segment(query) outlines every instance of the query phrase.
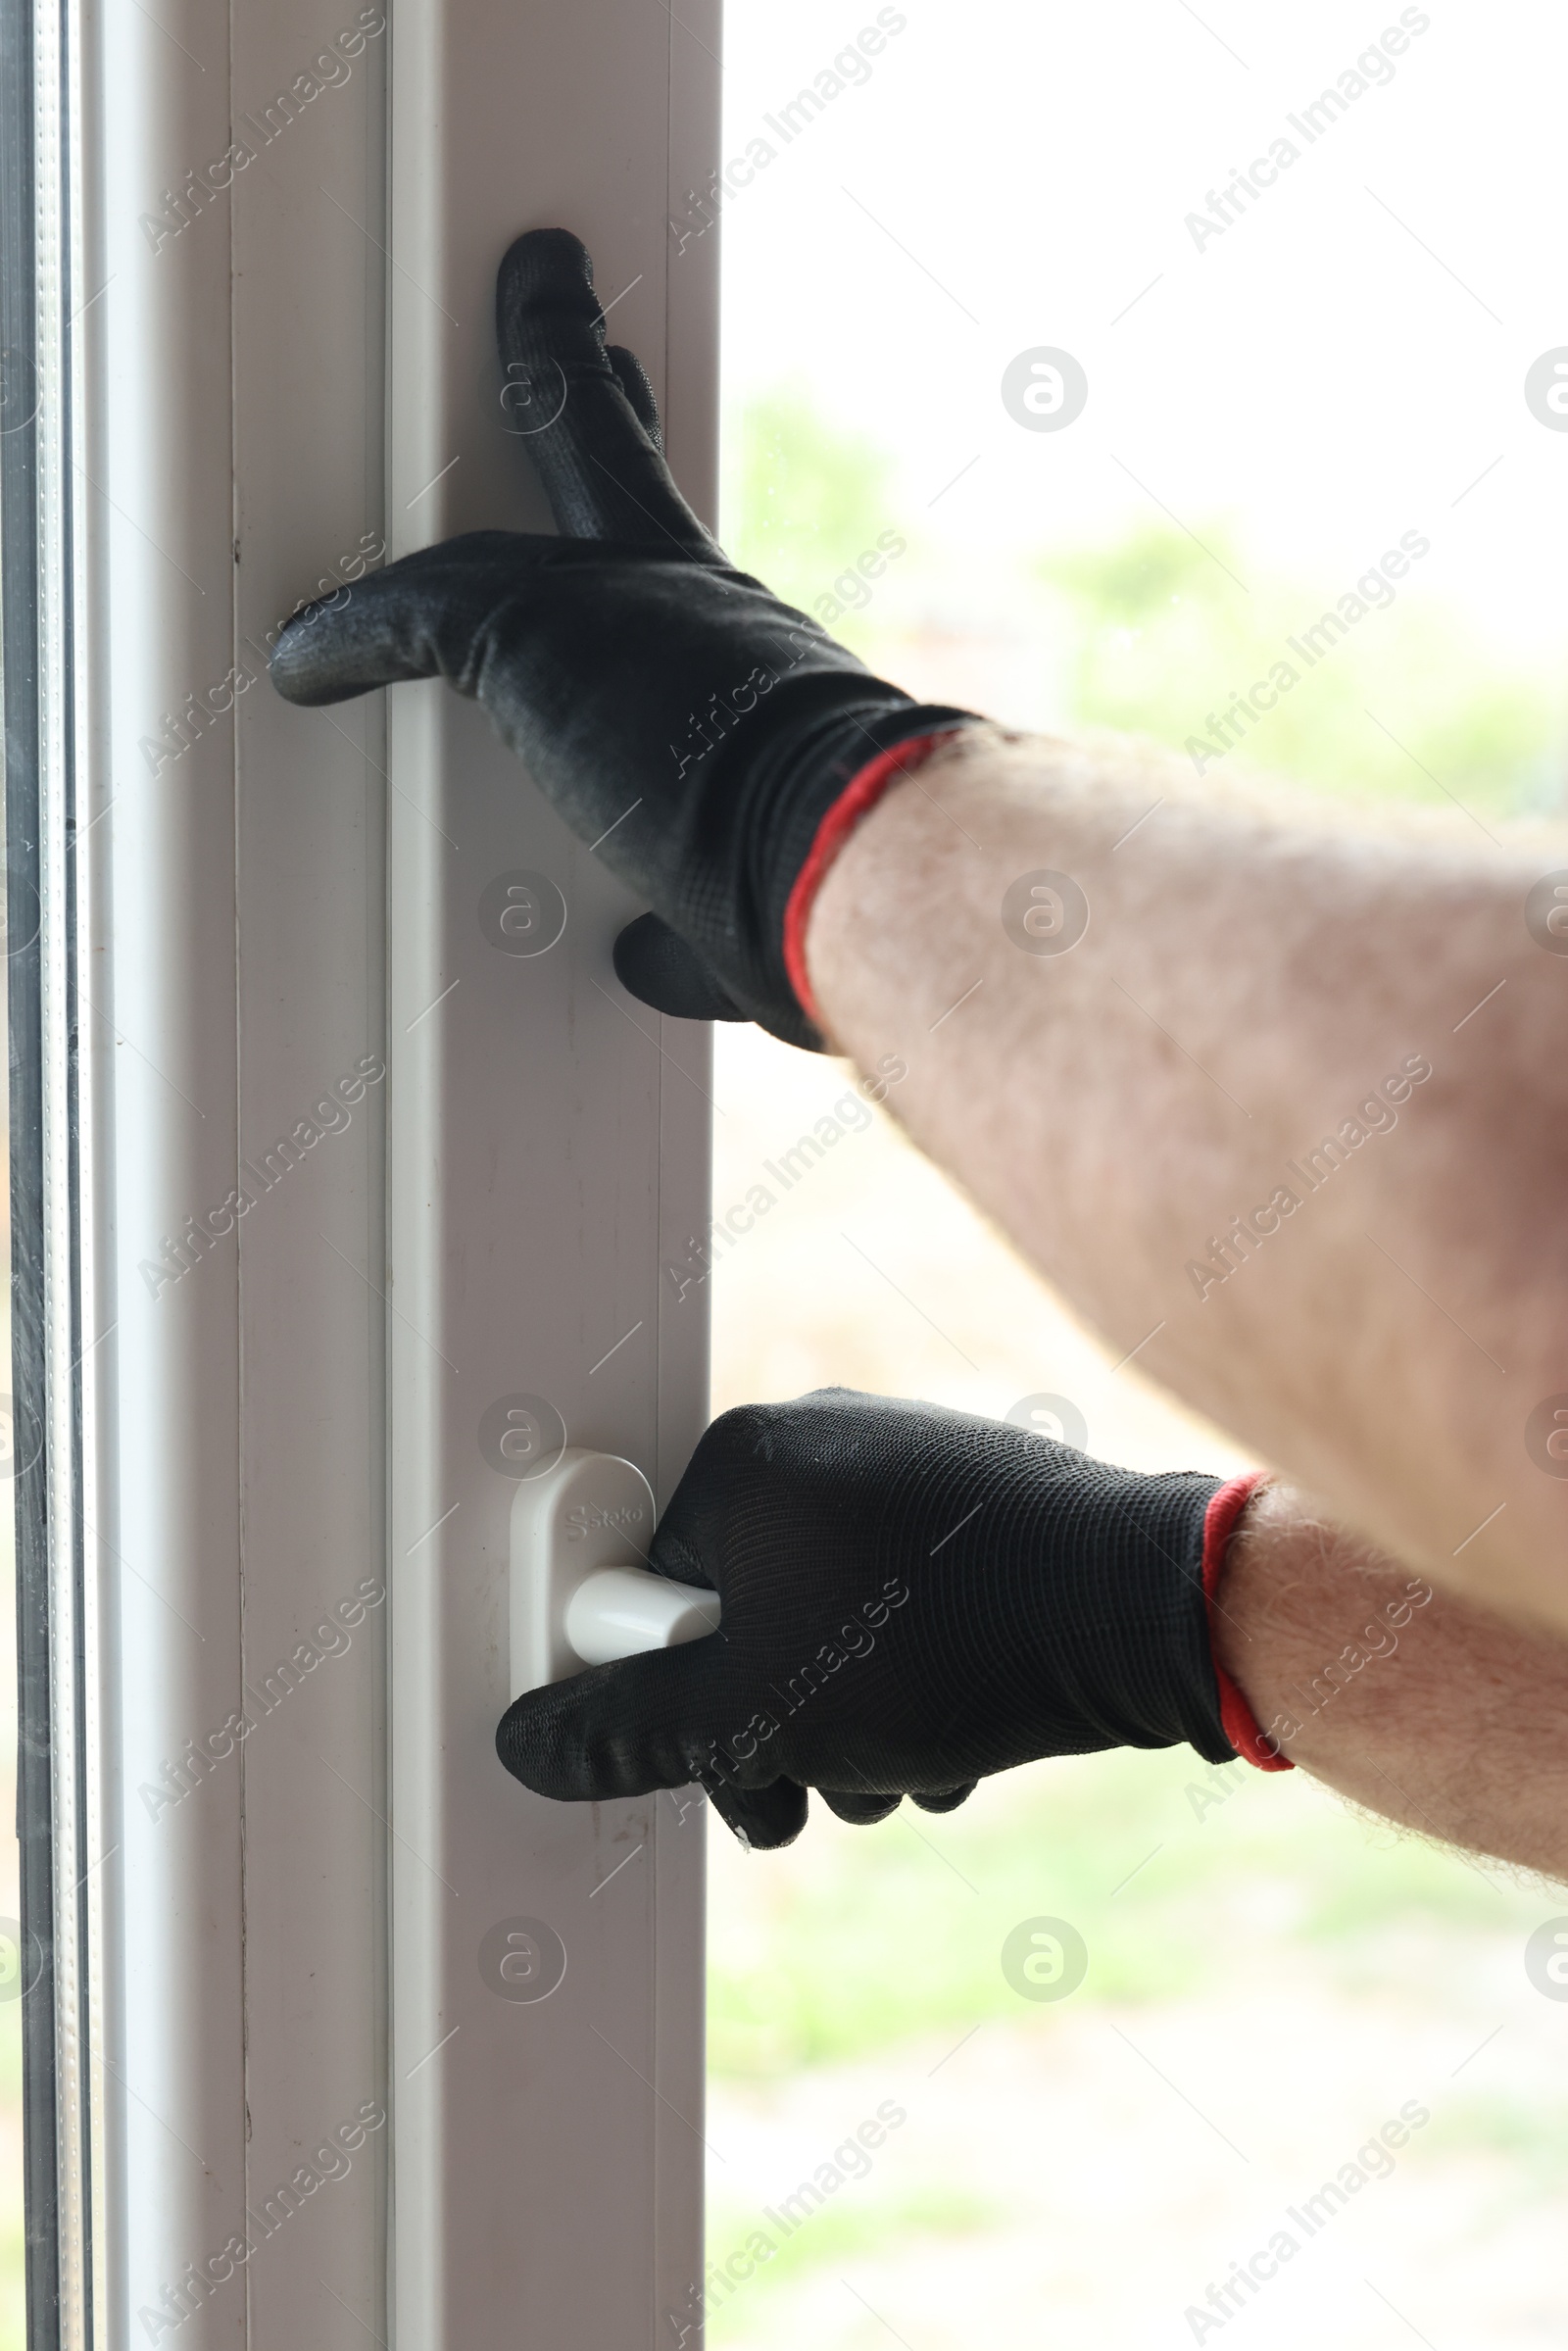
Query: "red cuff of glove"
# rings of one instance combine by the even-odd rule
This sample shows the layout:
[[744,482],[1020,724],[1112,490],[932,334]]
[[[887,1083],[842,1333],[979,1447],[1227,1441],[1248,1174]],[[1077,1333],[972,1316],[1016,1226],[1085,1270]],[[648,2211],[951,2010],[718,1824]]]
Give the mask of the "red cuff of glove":
[[[1215,1592],[1230,1541],[1245,1505],[1265,1479],[1266,1472],[1252,1471],[1232,1480],[1213,1494],[1205,1514],[1201,1575],[1211,1642],[1215,1640]],[[1262,1732],[1244,1693],[1214,1656],[1213,1663],[1220,1698],[1222,1727],[1239,1756],[1264,1771],[1292,1770],[1295,1766]]]
[[908,739],[878,754],[854,778],[824,815],[786,904],[783,933],[784,959],[789,982],[805,1013],[820,1028],[823,1024],[808,976],[805,950],[806,936],[816,894],[848,837],[895,778],[922,766],[936,749],[962,729],[952,728]]

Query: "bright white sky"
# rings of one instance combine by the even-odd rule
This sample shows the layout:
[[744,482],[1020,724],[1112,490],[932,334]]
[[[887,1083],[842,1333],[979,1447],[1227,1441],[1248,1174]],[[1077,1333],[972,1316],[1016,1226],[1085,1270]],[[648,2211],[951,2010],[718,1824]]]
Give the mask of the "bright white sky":
[[[901,497],[913,514],[978,458],[923,519],[968,549],[1117,535],[1156,498],[1186,523],[1228,513],[1253,547],[1305,564],[1336,594],[1410,527],[1432,539],[1421,583],[1471,612],[1481,638],[1510,633],[1549,660],[1568,624],[1568,435],[1538,423],[1522,396],[1530,363],[1568,339],[1568,279],[1563,272],[1562,91],[1568,83],[1568,13],[1542,0],[1435,5],[1394,70],[1310,147],[1285,123],[1401,17],[1390,0],[1322,0],[1310,11],[1201,0],[1200,21],[1183,1],[900,0],[906,23],[871,69],[787,147],[763,123],[877,16],[876,0],[732,0],[726,12],[726,157],[760,132],[780,152],[723,214],[728,390],[799,375],[828,412],[878,438],[901,462]],[[1086,413],[1063,432],[1026,432],[1003,409],[999,380],[1015,354],[1042,344],[1066,348],[1088,370]],[[1284,133],[1300,157],[1225,234],[1197,249],[1183,218]]]

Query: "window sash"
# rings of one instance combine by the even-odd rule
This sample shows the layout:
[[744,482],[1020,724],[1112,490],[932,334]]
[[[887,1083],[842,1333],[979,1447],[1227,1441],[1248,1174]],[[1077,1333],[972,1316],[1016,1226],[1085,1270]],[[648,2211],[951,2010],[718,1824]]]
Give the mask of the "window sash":
[[[665,220],[717,152],[716,5],[672,18],[616,0],[491,13],[464,0],[345,11],[330,43],[306,0],[234,16],[217,0],[57,18],[3,0],[4,328],[37,363],[37,414],[2,434],[17,1411],[42,1442],[18,1483],[25,1908],[43,1971],[25,2005],[31,2344],[240,2339],[462,2342],[504,2329],[644,2340],[701,2277],[702,1814],[676,1801],[569,1811],[537,1803],[501,1773],[490,1739],[504,1702],[507,1484],[478,1449],[481,1408],[511,1386],[547,1388],[578,1440],[632,1453],[667,1494],[706,1414],[706,1304],[659,1289],[707,1213],[707,1037],[619,1002],[607,958],[626,899],[564,835],[469,709],[423,687],[318,714],[289,710],[265,686],[267,643],[301,592],[473,521],[539,520],[516,451],[499,430],[489,287],[514,230],[553,218],[581,228],[665,400],[673,461],[696,504],[712,509],[716,255],[676,257]],[[569,924],[537,967],[493,954],[474,906],[498,860],[559,873]],[[479,1970],[484,1932],[514,1912],[561,1921],[570,1984],[538,2011],[496,1997]],[[622,1314],[648,1334],[598,1367],[600,1328]],[[601,1899],[607,1860],[642,1848]]]

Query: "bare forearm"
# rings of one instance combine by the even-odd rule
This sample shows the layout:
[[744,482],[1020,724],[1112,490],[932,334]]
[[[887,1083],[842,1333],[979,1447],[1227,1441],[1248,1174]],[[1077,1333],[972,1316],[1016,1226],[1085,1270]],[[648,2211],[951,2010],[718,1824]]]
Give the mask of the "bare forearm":
[[1292,1760],[1356,1802],[1415,1830],[1559,1878],[1568,1877],[1568,1641],[1536,1629],[1525,1632],[1446,1592],[1332,1527],[1295,1491],[1274,1485],[1253,1497],[1232,1541],[1215,1594],[1215,1654],[1243,1690],[1264,1731]]
[[[1542,951],[1521,916],[1528,888],[1568,854],[1562,839],[1517,851],[1425,830],[1380,835],[1321,823],[1298,804],[1222,801],[1140,753],[991,736],[945,754],[890,792],[853,835],[819,893],[807,944],[811,979],[831,1033],[865,1067],[894,1051],[909,1064],[898,1104],[917,1143],[955,1174],[1115,1348],[1238,1435],[1395,1556],[1495,1604],[1568,1619],[1568,1486],[1526,1447],[1531,1411],[1568,1384],[1568,1059],[1562,1054],[1568,958]],[[1009,889],[1038,871],[1073,876],[1089,906],[1088,929],[1066,953],[1039,953],[1062,897],[1041,899],[1034,936],[1001,911]]]

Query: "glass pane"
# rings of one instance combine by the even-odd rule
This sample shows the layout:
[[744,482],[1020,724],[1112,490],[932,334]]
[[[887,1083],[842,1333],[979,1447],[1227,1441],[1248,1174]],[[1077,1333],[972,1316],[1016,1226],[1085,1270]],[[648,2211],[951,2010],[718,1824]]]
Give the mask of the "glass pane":
[[[37,774],[37,543],[34,532],[37,468],[37,377],[33,235],[33,47],[28,7],[7,0],[0,8],[0,690],[6,701],[0,773],[7,844],[0,917],[8,940],[0,976],[10,1036],[12,949],[35,944],[35,928],[24,913],[30,887],[30,848],[14,855],[10,825],[34,838],[37,827],[22,821]],[[35,1943],[24,1935],[17,1768],[17,1537],[13,1498],[27,1477],[37,1477],[37,1448],[18,1434],[36,1426],[25,1397],[12,1395],[18,1384],[12,1353],[12,1161],[9,1088],[0,1108],[7,1125],[7,1209],[0,1223],[0,1249],[5,1251],[5,1395],[0,1395],[0,2347],[23,2351],[29,2245],[24,2157],[24,2026],[41,2062],[45,2098],[52,2099],[52,2036]],[[54,2138],[47,2110],[40,2129],[33,2219],[40,2240],[40,2328],[54,2319]],[[36,1831],[33,1897],[49,1898],[49,1819],[46,1806]],[[47,1676],[34,1686],[46,1724],[41,1755],[47,1764]]]
[[[6,720],[0,743],[0,827],[9,811],[9,770],[25,733],[26,630],[32,609],[30,521],[17,513],[28,493],[34,410],[30,262],[25,228],[31,212],[30,132],[26,129],[30,75],[25,72],[26,33],[23,10],[0,6],[0,690]],[[18,1752],[16,1554],[13,1497],[17,1460],[15,1404],[9,1393],[0,1397],[4,1478],[0,1491],[0,2351],[21,2351],[26,2336],[26,2246],[23,2114],[23,2028],[28,1976],[23,1935],[16,1761]],[[7,1174],[6,1215],[0,1222],[0,1248],[5,1253],[5,1332],[0,1361],[11,1366],[10,1195],[10,1089],[0,1101],[9,1146],[0,1157]],[[9,953],[0,961],[9,1034]]]
[[[9,1145],[14,1091],[36,1097],[36,1040],[25,1040],[20,1064],[15,1041],[5,1102],[7,1192],[5,1302],[4,1487],[0,1494],[0,1703],[5,1715],[0,1731],[0,2343],[9,2351],[26,2341],[28,2204],[37,2235],[32,2282],[41,2341],[55,2318],[52,1994],[35,1935],[30,1946],[21,1921],[48,1911],[51,1871],[47,1795],[48,1684],[37,1578],[25,1606],[18,1606],[14,1503],[23,1492],[35,1498],[39,1472],[36,1446],[20,1433],[35,1427],[35,1380],[13,1347],[11,1211],[17,1189]],[[29,9],[6,0],[0,7],[0,677],[5,716],[0,781],[6,830],[4,925],[8,952],[0,964],[8,1019],[30,1031],[36,1010],[35,823],[28,821],[37,776],[37,455],[32,40]],[[28,1772],[26,1792],[33,1810],[28,1895],[24,1902],[18,1833],[18,1633],[25,1626],[31,1662],[29,1723],[42,1771]],[[24,2161],[24,2042],[44,2096]],[[24,967],[20,991],[11,987],[13,952],[21,944]],[[23,1176],[22,1196],[37,1206],[30,1171]],[[35,1327],[24,1306],[24,1328]]]
[[[1473,103],[1482,55],[1456,20],[1392,10],[1393,37],[1348,11],[1049,10],[1004,0],[951,11],[803,5],[784,18],[735,6],[726,20],[725,250],[726,546],[907,690],[1036,729],[1111,726],[1186,747],[1200,773],[1285,774],[1336,806],[1462,805],[1478,824],[1565,805],[1560,654],[1568,589],[1558,557],[1560,324],[1534,290],[1552,281],[1549,91],[1564,30],[1543,5],[1510,20],[1537,65],[1488,111]],[[1526,1941],[1565,1908],[1561,1894],[1360,1818],[1309,1779],[1206,1767],[1188,1749],[1041,1764],[986,1783],[960,1811],[851,1829],[819,1807],[788,1852],[749,1857],[711,1824],[709,2343],[733,2351],[1087,2341],[1113,2351],[1211,2339],[1251,2310],[1276,2351],[1549,2340],[1568,2319],[1550,2208],[1565,2180],[1555,2094],[1563,2013],[1525,1974]],[[838,1066],[790,1053],[755,1029],[717,1031],[714,1211],[767,1184],[774,1198],[714,1269],[714,1411],[833,1382],[1017,1417],[1131,1467],[1234,1471],[1248,1456],[1111,1358]],[[1037,1998],[1003,1972],[1004,1939],[1040,1916],[1077,1928],[1089,1966],[1070,1997]],[[1489,232],[1455,188],[1449,128],[1465,122],[1466,185],[1507,184],[1507,234]],[[1264,718],[1236,707],[1282,661],[1298,672]],[[1330,651],[1291,651],[1328,610]],[[1258,2254],[1266,2286],[1234,2278]]]
[[[0,1396],[0,2351],[22,2351],[26,2338],[23,2062],[24,2004],[37,1973],[27,1958],[23,1929],[16,1759],[18,1750],[16,1542],[12,1497],[19,1464],[18,1430],[26,1417],[17,1413],[11,1395]],[[0,1361],[11,1362],[9,1180],[5,1215],[0,1220],[0,1250],[5,1272]],[[7,1017],[9,959],[0,956],[0,1027]],[[0,1118],[9,1139],[8,1103],[0,1094]],[[9,1171],[9,1150],[0,1150],[0,1167]],[[0,761],[0,804],[4,794],[4,765]],[[19,1458],[25,1464],[27,1448],[24,1442]]]
[[72,447],[73,219],[72,18],[0,0],[0,670],[4,699],[4,986],[9,1043],[7,1256],[9,1392],[0,1397],[3,1572],[11,1596],[0,1675],[12,1735],[5,1742],[0,1882],[0,2339],[48,2351],[88,2342],[91,2231],[85,1919],[96,1898],[84,1869],[86,1690],[91,1678],[90,1642],[84,1640],[78,1516],[80,1435],[74,902]]

